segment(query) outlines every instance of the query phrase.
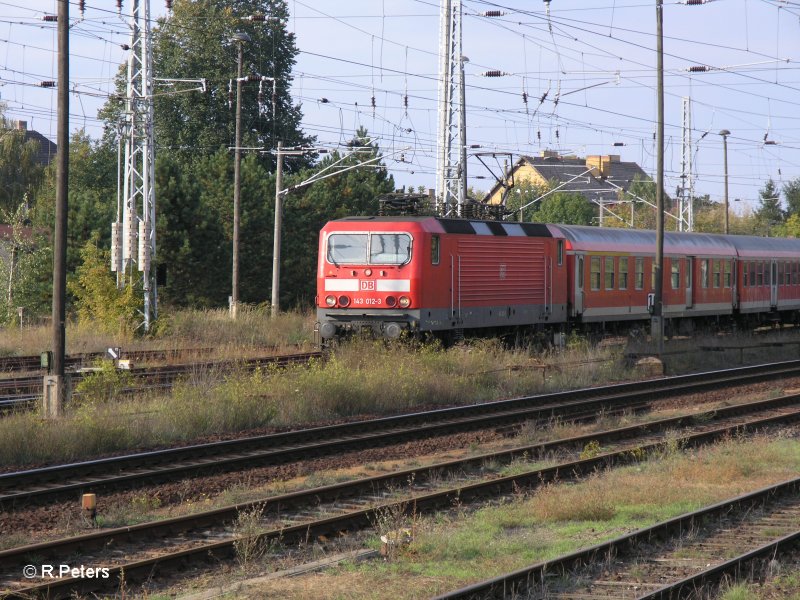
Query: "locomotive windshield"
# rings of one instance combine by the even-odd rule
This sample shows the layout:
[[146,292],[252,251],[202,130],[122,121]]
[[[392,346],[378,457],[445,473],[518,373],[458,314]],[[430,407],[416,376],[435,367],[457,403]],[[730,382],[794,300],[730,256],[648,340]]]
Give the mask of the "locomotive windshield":
[[327,245],[327,261],[333,264],[361,264],[402,265],[410,261],[411,247],[411,236],[404,233],[357,234],[353,233],[338,233],[329,235]]

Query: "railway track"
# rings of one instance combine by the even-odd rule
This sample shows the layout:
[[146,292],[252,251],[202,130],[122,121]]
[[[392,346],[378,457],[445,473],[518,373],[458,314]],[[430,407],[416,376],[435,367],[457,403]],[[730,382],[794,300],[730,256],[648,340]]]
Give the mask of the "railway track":
[[[125,371],[130,374],[136,385],[122,391],[128,393],[147,387],[169,387],[177,380],[191,373],[210,371],[229,371],[233,369],[254,369],[267,366],[283,366],[305,362],[322,357],[322,352],[306,352],[235,360],[197,362],[184,364],[148,367],[136,367]],[[23,376],[0,380],[0,413],[29,408],[35,405],[36,401],[42,394],[42,376]],[[71,374],[73,386],[92,373],[75,372]]]
[[[334,536],[373,526],[385,515],[422,514],[452,507],[454,501],[465,503],[497,499],[550,482],[588,475],[601,468],[634,462],[670,443],[695,446],[725,438],[731,434],[800,422],[800,394],[740,405],[687,417],[677,417],[590,435],[511,449],[309,490],[305,490],[195,514],[116,529],[98,531],[81,536],[0,551],[0,584],[9,598],[28,598],[43,595],[52,598],[117,590],[122,572],[127,584],[170,577],[186,566],[214,565],[233,556],[238,538],[233,526],[239,514],[257,511],[260,522],[259,542],[289,547],[325,536]],[[108,570],[108,578],[98,579],[71,577],[25,581],[20,575],[25,564],[46,564],[68,555],[72,563]],[[504,476],[501,468],[515,460],[573,453],[556,465]],[[590,439],[604,446],[615,444],[614,448],[591,459],[575,460],[576,456]],[[678,439],[671,434],[678,426],[686,428]]]
[[[800,544],[800,478],[798,478],[698,510],[599,545],[438,596],[435,600],[485,600],[523,596],[532,600],[584,600],[588,599],[629,600],[661,600],[709,597],[723,578],[739,579],[743,575],[765,572],[770,562],[797,549]],[[568,583],[580,580],[580,585]]]
[[[213,352],[214,348],[188,348],[184,349],[126,350],[122,351],[120,358],[128,359],[135,362],[167,360],[174,360],[189,357],[196,357],[205,356]],[[40,355],[26,355],[22,356],[12,356],[0,357],[0,373],[43,371]],[[89,352],[72,354],[65,357],[65,368],[72,369],[91,366],[97,361],[109,356],[104,352]]]
[[548,421],[554,418],[575,420],[595,417],[598,412],[639,409],[653,399],[755,382],[800,374],[800,360],[766,365],[548,394],[343,424],[163,450],[0,474],[0,505],[5,509],[48,501],[55,498],[72,497],[82,492],[118,489],[259,466],[272,465],[454,433],[496,427],[516,426],[525,421]]

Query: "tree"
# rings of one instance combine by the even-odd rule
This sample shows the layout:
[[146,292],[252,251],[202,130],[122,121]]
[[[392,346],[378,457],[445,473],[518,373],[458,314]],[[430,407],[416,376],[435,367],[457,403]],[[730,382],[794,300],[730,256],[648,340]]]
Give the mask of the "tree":
[[591,225],[595,214],[594,208],[584,196],[578,193],[562,192],[557,192],[542,200],[533,215],[532,220],[539,222],[560,224]]
[[134,333],[140,321],[141,290],[137,285],[127,286],[120,291],[116,286],[116,281],[109,269],[110,253],[98,247],[96,238],[87,241],[82,248],[80,253],[82,261],[74,276],[68,280],[68,288],[74,296],[79,319],[83,323],[91,323],[109,333],[120,335],[129,335]]
[[[70,165],[68,186],[69,200],[67,252],[67,272],[73,272],[80,262],[81,249],[88,239],[97,239],[99,245],[110,248],[111,224],[115,219],[117,191],[117,150],[90,138],[84,131],[76,131],[71,138],[69,150]],[[48,230],[52,229],[55,219],[56,174],[55,165],[51,164],[46,171],[39,197],[32,213],[32,220],[36,226]]]
[[11,234],[4,239],[0,238],[0,279],[4,300],[0,305],[0,323],[10,324],[18,321],[17,307],[22,308],[28,320],[42,316],[48,312],[51,306],[52,250],[45,235],[39,230],[29,227],[30,222],[27,215],[27,206],[24,201],[13,213],[5,210],[0,210],[0,221],[11,225]]
[[34,140],[25,141],[25,132],[12,129],[3,114],[5,106],[0,103],[0,209],[11,213],[15,212],[18,206],[22,203],[30,204],[34,198],[42,179],[44,168],[37,160],[37,155],[39,151],[39,143]]
[[770,178],[759,192],[760,201],[759,208],[755,210],[755,215],[759,223],[762,235],[769,235],[771,229],[780,224],[784,221],[785,216],[781,207],[779,193],[775,184]]
[[[300,191],[291,192],[285,197],[283,261],[282,269],[281,302],[283,306],[307,303],[314,298],[316,282],[316,266],[319,231],[327,221],[348,216],[377,214],[379,195],[394,191],[394,179],[387,173],[382,160],[317,182]],[[340,164],[344,166],[350,166],[382,156],[376,143],[369,143],[366,129],[360,128],[348,145],[352,147],[368,147],[368,151],[352,155]],[[326,168],[342,157],[337,151],[319,162],[315,169],[302,172],[289,181],[289,185],[303,181],[312,173]]]
[[800,177],[788,182],[783,185],[782,190],[787,207],[787,216],[790,215],[800,214]]
[[[243,44],[243,75],[261,75],[277,80],[274,113],[271,82],[265,82],[263,102],[258,101],[259,82],[244,83],[242,87],[242,117],[243,145],[274,148],[278,139],[291,146],[309,141],[300,130],[301,112],[299,106],[294,106],[290,97],[291,73],[297,52],[294,35],[287,31],[288,8],[285,0],[175,0],[170,17],[159,21],[153,32],[154,77],[168,79],[205,78],[207,89],[205,93],[197,91],[178,93],[179,88],[171,87],[157,94],[154,102],[155,116],[154,135],[159,149],[168,149],[185,164],[233,145],[235,124],[235,80],[233,84],[233,104],[229,105],[229,85],[237,76],[238,48],[232,37],[235,32],[247,33],[252,40]],[[125,108],[122,99],[108,101],[101,114],[106,122],[108,135],[115,130]],[[254,14],[267,15],[267,22],[250,22],[245,18]],[[121,76],[117,80],[118,97],[124,97],[125,78]],[[261,158],[271,171],[275,158],[265,153]]]

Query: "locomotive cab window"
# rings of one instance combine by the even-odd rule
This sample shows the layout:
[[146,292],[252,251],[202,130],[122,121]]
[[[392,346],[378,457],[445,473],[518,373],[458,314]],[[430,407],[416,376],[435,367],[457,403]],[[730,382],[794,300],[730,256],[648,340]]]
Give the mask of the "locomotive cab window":
[[327,261],[335,265],[344,264],[361,264],[402,265],[410,262],[411,252],[411,235],[402,233],[375,233],[371,234],[363,233],[335,233],[328,236],[327,249]]
[[431,240],[431,265],[438,265],[440,262],[440,239],[439,235],[432,235]]
[[564,240],[557,240],[557,262],[558,266],[563,266],[564,244]]
[[411,245],[411,237],[407,234],[382,233],[382,234],[370,234],[370,264],[402,265],[410,261]]
[[327,259],[329,263],[336,264],[363,264],[367,262],[367,250],[369,237],[368,234],[331,234],[328,238]]

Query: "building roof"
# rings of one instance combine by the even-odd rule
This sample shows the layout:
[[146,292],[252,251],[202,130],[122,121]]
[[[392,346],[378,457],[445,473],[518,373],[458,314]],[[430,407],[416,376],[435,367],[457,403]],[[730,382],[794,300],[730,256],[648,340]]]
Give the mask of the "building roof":
[[43,166],[47,166],[55,158],[57,151],[57,145],[37,131],[27,129],[27,121],[10,121],[10,128],[17,131],[24,132],[24,142],[35,141],[39,143],[39,149],[36,158],[36,162]]
[[[651,177],[635,162],[621,162],[618,156],[590,157],[585,158],[558,156],[550,152],[543,152],[544,156],[522,156],[516,162],[513,168],[514,172],[526,165],[535,169],[542,178],[549,182],[556,182],[556,185],[566,183],[559,191],[580,193],[589,200],[601,198],[607,201],[616,199],[620,187],[626,192],[635,179],[643,181],[652,181]],[[486,199],[491,198],[498,190],[501,184],[496,184],[488,193]],[[605,176],[600,177],[599,159],[603,159],[602,166]]]

